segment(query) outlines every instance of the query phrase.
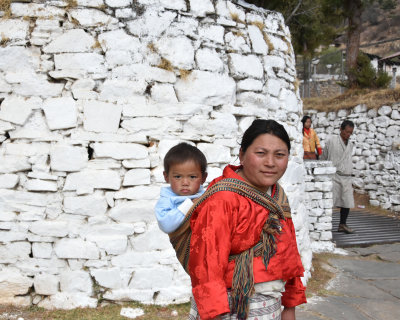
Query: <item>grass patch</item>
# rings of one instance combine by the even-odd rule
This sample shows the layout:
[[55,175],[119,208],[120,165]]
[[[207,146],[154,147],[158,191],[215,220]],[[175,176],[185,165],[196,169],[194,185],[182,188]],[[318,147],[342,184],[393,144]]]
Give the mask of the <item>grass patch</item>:
[[313,270],[311,273],[311,278],[308,280],[306,294],[308,298],[315,296],[326,296],[330,292],[326,290],[327,285],[330,280],[334,278],[335,275],[336,274],[329,270],[330,268],[328,260],[336,255],[328,253],[314,253],[312,261]]
[[303,98],[303,106],[304,110],[315,110],[323,112],[337,111],[341,109],[350,109],[361,104],[365,104],[368,109],[375,109],[385,105],[391,105],[400,101],[400,88],[394,89],[351,89],[340,95],[334,97],[324,98]]
[[[175,305],[164,306],[144,305],[133,302],[130,303],[118,304],[111,304],[103,307],[93,308],[79,308],[71,310],[47,310],[36,307],[25,308],[9,306],[0,306],[0,319],[2,315],[7,313],[8,317],[7,319],[17,319],[17,317],[23,317],[24,319],[57,320],[126,320],[127,318],[120,315],[121,310],[123,307],[140,308],[144,310],[145,314],[135,319],[142,320],[167,319],[186,320],[188,316],[190,308],[190,303]],[[177,315],[172,315],[173,310],[177,312]]]

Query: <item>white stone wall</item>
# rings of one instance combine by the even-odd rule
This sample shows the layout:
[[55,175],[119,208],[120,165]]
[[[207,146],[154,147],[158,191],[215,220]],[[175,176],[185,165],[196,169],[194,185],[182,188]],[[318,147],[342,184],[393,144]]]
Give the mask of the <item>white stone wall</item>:
[[332,188],[333,190],[332,178],[336,170],[331,161],[310,161],[306,160],[304,164],[307,173],[305,179],[305,204],[308,210],[308,219],[312,252],[328,252],[333,251],[335,247],[332,236],[332,219],[333,199]]
[[95,307],[100,299],[115,301],[133,300],[158,304],[189,301],[190,280],[178,263],[167,236],[158,229],[153,209],[163,183],[162,158],[170,147],[181,141],[193,142],[205,153],[209,164],[209,181],[220,174],[227,163],[237,163],[238,147],[241,135],[255,118],[272,118],[284,123],[292,140],[293,147],[289,167],[282,181],[290,200],[299,246],[306,272],[305,279],[310,275],[311,251],[304,197],[304,175],[300,119],[302,107],[295,81],[296,73],[289,31],[280,14],[261,10],[242,2],[199,0],[79,0],[75,1],[28,1],[11,3],[9,15],[0,20],[0,143],[0,303],[56,308]]
[[376,109],[369,109],[364,105],[359,105],[349,110],[340,110],[337,112],[327,112],[307,111],[306,113],[311,115],[314,128],[320,138],[322,147],[324,146],[326,140],[333,134],[339,134],[340,125],[346,118],[352,120],[355,124],[355,129],[351,139],[355,143],[355,147],[353,159],[353,185],[356,191],[360,193],[368,193],[371,205],[377,206],[397,212],[400,212],[400,102],[392,105],[384,105]]

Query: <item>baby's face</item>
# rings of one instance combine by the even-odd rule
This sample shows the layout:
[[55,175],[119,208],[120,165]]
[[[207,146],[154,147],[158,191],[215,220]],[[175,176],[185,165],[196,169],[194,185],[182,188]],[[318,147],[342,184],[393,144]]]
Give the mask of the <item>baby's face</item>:
[[166,182],[170,184],[171,188],[176,195],[185,196],[192,195],[197,193],[202,183],[204,183],[205,178],[202,174],[200,165],[192,161],[188,161],[183,163],[171,165],[168,175],[164,172],[164,177]]

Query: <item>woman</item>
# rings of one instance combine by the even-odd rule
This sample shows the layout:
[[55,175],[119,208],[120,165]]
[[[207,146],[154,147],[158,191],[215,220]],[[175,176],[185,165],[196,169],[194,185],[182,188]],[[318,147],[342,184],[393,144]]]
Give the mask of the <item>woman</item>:
[[312,122],[310,117],[308,116],[304,116],[301,121],[303,124],[303,139],[304,159],[317,160],[317,156],[315,152],[317,150],[319,157],[322,153],[322,149],[320,143],[320,141],[316,133],[311,127]]
[[[204,197],[200,198],[196,208],[191,217],[190,224],[191,229],[190,254],[188,260],[188,269],[192,284],[192,290],[194,299],[189,319],[279,319],[288,320],[295,319],[295,306],[306,302],[305,289],[300,279],[304,271],[297,248],[294,228],[286,196],[277,182],[283,175],[287,167],[290,149],[289,137],[283,126],[272,120],[255,120],[244,134],[239,154],[240,166],[227,165],[222,176],[212,181]],[[215,192],[209,192],[220,185],[224,185]],[[284,307],[281,315],[281,303]],[[231,191],[229,183],[233,186]]]

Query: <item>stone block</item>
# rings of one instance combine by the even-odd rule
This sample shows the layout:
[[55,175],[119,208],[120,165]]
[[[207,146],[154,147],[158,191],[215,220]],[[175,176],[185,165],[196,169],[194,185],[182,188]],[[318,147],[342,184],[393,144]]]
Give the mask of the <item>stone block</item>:
[[59,280],[58,276],[50,274],[39,274],[34,276],[33,283],[35,291],[36,294],[45,295],[52,295],[57,293],[58,291],[59,284]]
[[105,269],[95,269],[90,272],[93,277],[94,277],[96,281],[100,286],[112,289],[120,289],[122,285],[121,277],[119,268],[109,268]]
[[105,132],[109,133],[116,132],[119,127],[120,119],[121,118],[122,106],[104,102],[96,101],[93,100],[84,102],[83,106],[84,110],[84,129],[88,131],[99,132]]
[[55,253],[56,253],[57,257],[64,259],[99,259],[99,251],[97,247],[94,243],[85,241],[81,239],[74,239],[64,238],[56,242],[54,249]]

